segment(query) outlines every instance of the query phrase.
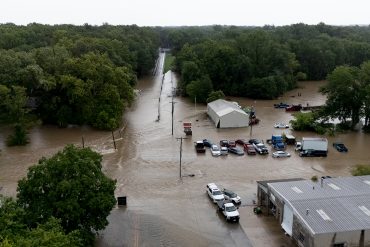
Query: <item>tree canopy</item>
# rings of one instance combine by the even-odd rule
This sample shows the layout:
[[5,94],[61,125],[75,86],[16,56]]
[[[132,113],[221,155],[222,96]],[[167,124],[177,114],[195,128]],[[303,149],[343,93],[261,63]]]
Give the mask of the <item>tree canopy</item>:
[[[26,26],[17,26],[13,24],[0,24],[0,87],[9,89],[6,97],[10,98],[14,95],[13,91],[24,90],[27,108],[45,123],[58,124],[61,128],[71,124],[88,124],[101,129],[114,129],[118,127],[122,118],[123,110],[132,103],[134,96],[133,87],[136,82],[136,78],[150,73],[156,59],[159,45],[159,34],[152,28],[140,28],[136,26],[92,26],[87,24],[82,26],[64,25],[51,26],[32,23]],[[14,115],[15,110],[0,106],[0,115]],[[17,115],[23,111],[16,111]],[[13,103],[14,107],[19,106]]]
[[66,147],[49,159],[44,158],[40,160],[38,164],[29,168],[27,176],[18,182],[17,196],[19,205],[21,205],[25,212],[25,221],[28,226],[35,227],[35,223],[44,224],[51,216],[59,219],[61,225],[67,234],[76,230],[85,233],[94,232],[103,229],[108,223],[107,218],[116,201],[114,196],[115,182],[104,175],[101,170],[101,165],[102,157],[88,148],[79,148],[72,145]]

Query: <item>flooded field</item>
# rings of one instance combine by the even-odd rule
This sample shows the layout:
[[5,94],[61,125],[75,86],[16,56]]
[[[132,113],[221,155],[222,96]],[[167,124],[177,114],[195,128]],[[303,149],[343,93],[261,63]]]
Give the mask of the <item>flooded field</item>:
[[[104,154],[103,165],[104,173],[117,180],[116,196],[127,196],[128,207],[114,209],[109,217],[110,225],[98,236],[96,246],[289,246],[289,242],[282,237],[272,243],[266,241],[267,236],[257,232],[250,222],[259,222],[258,218],[251,213],[253,202],[256,198],[256,180],[302,177],[307,178],[317,175],[345,176],[350,174],[350,169],[356,164],[368,164],[370,156],[367,152],[370,144],[370,135],[354,132],[329,137],[329,153],[327,158],[301,158],[294,152],[293,147],[287,147],[293,157],[285,159],[274,159],[270,156],[244,156],[212,157],[208,149],[206,154],[196,155],[193,142],[206,138],[218,143],[220,139],[255,138],[266,140],[274,133],[291,133],[298,138],[317,136],[313,133],[295,132],[291,130],[275,130],[272,125],[277,122],[288,123],[293,117],[282,109],[274,109],[272,104],[281,102],[307,105],[322,105],[326,98],[317,92],[318,88],[326,82],[301,82],[299,88],[289,92],[280,99],[270,101],[239,98],[230,98],[243,106],[254,106],[257,115],[262,121],[250,131],[250,127],[234,129],[216,129],[206,114],[206,106],[190,102],[188,98],[175,97],[174,126],[174,136],[171,135],[171,92],[177,81],[175,75],[168,73],[164,76],[162,89],[162,76],[159,72],[154,78],[146,78],[139,81],[137,87],[139,94],[135,103],[125,114],[125,127],[122,133],[122,139],[116,131],[117,150],[114,151],[110,132],[99,131],[86,127],[73,127],[62,130],[52,126],[37,127],[30,131],[31,143],[25,147],[7,148],[4,143],[9,129],[0,129],[0,146],[2,150],[0,158],[0,193],[11,196],[16,194],[17,181],[25,175],[29,166],[35,163],[43,156],[50,156],[69,143],[80,145],[84,135],[85,144]],[[241,196],[243,201],[240,211],[242,216],[240,224],[228,224],[218,212],[205,193],[205,185],[211,182],[233,190]],[[182,172],[183,178],[179,177],[179,137],[185,137],[182,128],[183,121],[192,121],[194,135],[183,141]],[[345,154],[337,152],[331,145],[336,140],[343,141],[350,150]],[[163,63],[163,54],[159,60],[160,68]],[[160,118],[158,122],[158,104],[160,104]],[[272,229],[263,232],[269,235]],[[298,92],[303,95],[298,97]]]

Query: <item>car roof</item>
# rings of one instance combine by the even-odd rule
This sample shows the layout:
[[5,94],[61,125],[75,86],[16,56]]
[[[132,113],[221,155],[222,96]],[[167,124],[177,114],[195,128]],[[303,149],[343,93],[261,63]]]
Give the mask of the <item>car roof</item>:
[[214,183],[210,183],[206,185],[210,188],[213,188],[218,189],[217,185]]
[[227,193],[234,193],[234,192],[228,189],[224,189],[223,191]]
[[224,206],[227,207],[231,207],[235,205],[232,203],[225,203]]

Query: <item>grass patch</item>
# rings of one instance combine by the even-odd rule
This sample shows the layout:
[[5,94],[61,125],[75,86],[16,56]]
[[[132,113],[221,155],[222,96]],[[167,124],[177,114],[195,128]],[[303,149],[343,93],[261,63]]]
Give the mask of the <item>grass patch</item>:
[[171,53],[166,53],[164,65],[164,69],[163,73],[165,73],[172,69],[174,64],[175,57],[170,54]]

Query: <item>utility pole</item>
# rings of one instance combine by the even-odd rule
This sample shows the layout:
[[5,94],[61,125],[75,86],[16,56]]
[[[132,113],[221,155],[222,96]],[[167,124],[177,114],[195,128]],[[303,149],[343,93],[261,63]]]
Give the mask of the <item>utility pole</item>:
[[174,122],[174,104],[175,102],[173,100],[173,94],[172,96],[172,102],[171,100],[172,106],[172,133],[171,131],[172,135],[173,136]]
[[175,139],[180,140],[180,162],[179,171],[180,179],[182,179],[182,145],[183,139],[188,139],[184,137],[179,137],[181,138],[177,138]]

